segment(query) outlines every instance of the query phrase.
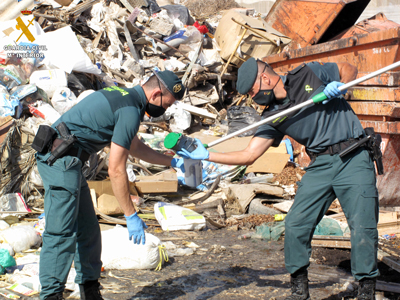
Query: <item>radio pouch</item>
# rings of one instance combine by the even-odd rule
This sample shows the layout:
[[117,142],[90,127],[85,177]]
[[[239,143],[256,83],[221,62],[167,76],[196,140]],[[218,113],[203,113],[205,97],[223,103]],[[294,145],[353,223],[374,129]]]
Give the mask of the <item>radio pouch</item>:
[[40,153],[45,153],[51,150],[52,143],[57,134],[56,130],[49,126],[45,125],[40,125],[31,147]]

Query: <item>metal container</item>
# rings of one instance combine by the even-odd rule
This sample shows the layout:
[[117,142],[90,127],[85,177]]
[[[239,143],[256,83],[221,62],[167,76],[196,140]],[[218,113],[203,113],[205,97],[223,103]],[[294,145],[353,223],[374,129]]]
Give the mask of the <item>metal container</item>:
[[[357,8],[352,20],[357,19],[369,1],[314,1],[278,0],[265,20],[298,43],[289,46],[286,51],[263,58],[278,74],[283,75],[301,64],[316,61],[325,63],[330,62],[347,62],[358,67],[358,78],[368,74],[400,60],[400,25],[390,21],[380,14],[359,23],[341,32],[337,32],[334,25],[340,23],[341,17],[347,16],[346,7],[351,4]],[[373,127],[377,133],[382,135],[382,149],[385,174],[377,177],[377,184],[379,192],[381,206],[390,206],[399,205],[400,191],[400,67],[390,72],[383,74],[349,89],[347,99],[360,120],[363,127]],[[310,160],[303,147],[291,139],[295,150],[299,151],[298,162],[301,166],[307,166]],[[319,3],[324,13],[318,13],[327,17],[322,27],[320,19],[316,17]],[[310,11],[312,5],[316,5],[316,12]],[[306,4],[300,11],[293,8],[301,8],[300,3]],[[292,21],[299,19],[306,23]],[[354,25],[348,23],[346,18],[346,26]],[[327,14],[328,9],[333,16]],[[326,41],[329,36],[331,41]]]

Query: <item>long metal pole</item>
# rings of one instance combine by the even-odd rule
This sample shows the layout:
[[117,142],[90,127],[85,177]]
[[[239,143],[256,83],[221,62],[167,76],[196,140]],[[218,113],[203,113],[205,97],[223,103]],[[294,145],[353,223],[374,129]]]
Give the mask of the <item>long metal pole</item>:
[[[309,106],[315,103],[321,102],[327,99],[324,93],[320,93],[313,97],[313,98],[306,101],[298,105],[276,114],[244,128],[219,139],[209,143],[206,147],[211,147],[223,142],[231,138],[239,135],[252,129],[269,122],[294,111],[300,110],[301,108]],[[362,77],[354,80],[339,87],[339,90],[343,91],[362,82],[363,82],[395,68],[400,67],[400,61],[397,62]]]

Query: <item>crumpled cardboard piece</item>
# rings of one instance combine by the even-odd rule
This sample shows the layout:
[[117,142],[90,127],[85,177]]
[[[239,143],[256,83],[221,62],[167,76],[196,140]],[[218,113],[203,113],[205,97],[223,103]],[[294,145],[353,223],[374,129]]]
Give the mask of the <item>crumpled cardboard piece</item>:
[[246,213],[248,207],[250,203],[257,194],[266,194],[279,197],[283,197],[283,193],[284,191],[282,187],[263,184],[242,184],[238,185],[236,184],[234,185],[230,185],[224,192],[228,200],[233,200],[238,203],[241,211],[241,213]]

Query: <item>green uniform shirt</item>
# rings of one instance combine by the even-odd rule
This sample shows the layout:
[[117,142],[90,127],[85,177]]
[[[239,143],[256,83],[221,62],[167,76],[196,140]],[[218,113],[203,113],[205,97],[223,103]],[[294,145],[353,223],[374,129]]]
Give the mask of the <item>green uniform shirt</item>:
[[[328,146],[347,140],[350,138],[356,138],[364,134],[361,124],[351,107],[342,97],[332,99],[326,104],[318,104],[303,108],[300,111],[277,127],[273,127],[267,124],[261,125],[254,136],[269,139],[274,139],[273,147],[278,146],[285,135],[288,135],[299,143],[306,146],[308,150],[316,153],[325,151]],[[306,65],[311,68],[314,73],[324,83],[309,96],[311,97],[323,91],[326,85],[333,81],[340,81],[339,69],[335,63],[328,63],[322,65],[318,63],[311,63]],[[286,79],[284,75],[281,80],[285,83]],[[290,100],[286,99],[283,102]]]
[[146,97],[144,91],[139,85],[132,88],[109,87],[93,93],[89,95],[65,113],[53,124],[53,128],[61,122],[65,123],[69,129],[78,139],[77,144],[88,153],[94,153],[102,149],[106,146],[113,142],[129,150],[131,143],[137,132],[145,113]]

